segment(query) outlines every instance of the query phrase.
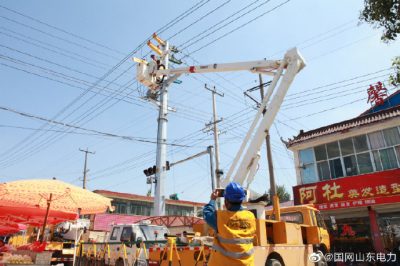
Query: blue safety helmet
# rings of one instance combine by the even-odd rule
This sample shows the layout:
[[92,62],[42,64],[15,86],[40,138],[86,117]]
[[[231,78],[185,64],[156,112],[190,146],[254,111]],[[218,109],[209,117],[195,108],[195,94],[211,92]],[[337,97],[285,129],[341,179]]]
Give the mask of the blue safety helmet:
[[224,194],[225,199],[230,202],[237,203],[241,203],[246,197],[246,192],[243,188],[242,186],[235,182],[230,182],[225,189]]

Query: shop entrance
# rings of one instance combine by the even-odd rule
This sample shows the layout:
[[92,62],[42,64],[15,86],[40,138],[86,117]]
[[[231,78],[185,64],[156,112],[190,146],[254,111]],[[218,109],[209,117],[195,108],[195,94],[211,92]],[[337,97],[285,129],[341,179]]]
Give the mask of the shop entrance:
[[390,251],[397,254],[399,253],[400,239],[400,212],[395,212],[397,213],[384,213],[379,214],[378,219],[378,223],[384,246],[384,247],[386,251]]
[[363,253],[374,252],[371,236],[370,229],[370,225],[369,216],[364,217],[344,218],[336,219],[336,226],[334,231],[330,226],[331,242],[332,252],[344,252]]

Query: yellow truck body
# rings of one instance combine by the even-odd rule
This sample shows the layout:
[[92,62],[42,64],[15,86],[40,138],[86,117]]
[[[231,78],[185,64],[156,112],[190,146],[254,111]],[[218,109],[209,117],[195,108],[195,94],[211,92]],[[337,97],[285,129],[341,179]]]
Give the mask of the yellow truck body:
[[[290,223],[294,223],[302,225],[304,227],[309,227],[308,231],[315,230],[317,231],[314,234],[317,238],[314,245],[314,250],[319,250],[324,254],[330,251],[330,240],[328,231],[323,219],[318,209],[315,208],[311,205],[295,205],[297,206],[280,207],[280,212],[281,220]],[[273,210],[266,210],[266,218],[273,218]],[[307,231],[303,229],[303,235]],[[312,226],[315,229],[311,229]]]

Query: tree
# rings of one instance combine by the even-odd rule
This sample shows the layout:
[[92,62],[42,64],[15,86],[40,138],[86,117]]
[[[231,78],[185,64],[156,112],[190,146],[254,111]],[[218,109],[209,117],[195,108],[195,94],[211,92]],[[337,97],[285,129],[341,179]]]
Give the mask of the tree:
[[[400,0],[364,0],[364,8],[360,15],[359,19],[373,25],[376,28],[383,27],[383,33],[381,37],[382,40],[387,43],[396,39],[400,33]],[[392,66],[394,69],[394,74],[390,75],[389,80],[391,84],[396,87],[400,84],[400,57],[395,57],[392,62]]]
[[377,28],[382,26],[384,29],[381,39],[386,42],[395,40],[400,32],[400,0],[364,0],[364,9],[361,13],[360,20],[365,21],[373,25]]
[[389,81],[392,85],[396,87],[400,85],[400,56],[396,56],[392,61],[392,66],[394,69],[395,73],[390,75],[389,77]]
[[[276,187],[276,191],[277,195],[279,198],[280,203],[286,202],[290,200],[290,195],[286,190],[285,186],[283,184],[282,186],[278,185]],[[269,194],[271,195],[271,190],[269,190]],[[271,199],[272,201],[272,198]]]

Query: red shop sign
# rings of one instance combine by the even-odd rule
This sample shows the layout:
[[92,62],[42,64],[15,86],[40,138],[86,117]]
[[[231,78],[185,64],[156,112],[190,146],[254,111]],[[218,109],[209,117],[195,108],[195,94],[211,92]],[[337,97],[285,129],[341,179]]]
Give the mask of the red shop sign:
[[316,204],[318,209],[328,209],[345,208],[370,205],[383,203],[400,202],[400,169],[391,170],[350,177],[346,177],[332,180],[297,186],[293,187],[294,198],[295,204]]

